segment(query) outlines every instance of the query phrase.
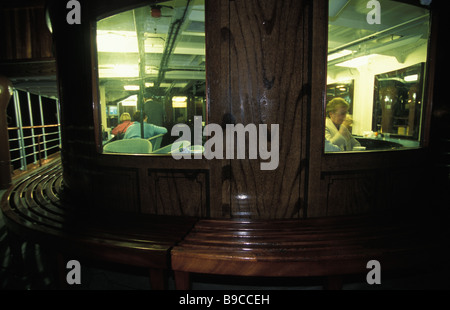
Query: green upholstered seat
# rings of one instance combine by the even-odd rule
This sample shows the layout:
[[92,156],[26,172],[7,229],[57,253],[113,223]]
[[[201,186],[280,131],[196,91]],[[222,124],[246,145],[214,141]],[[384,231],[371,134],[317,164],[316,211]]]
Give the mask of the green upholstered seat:
[[124,139],[109,143],[104,146],[104,152],[111,153],[118,153],[139,154],[148,154],[152,152],[152,144],[146,139]]

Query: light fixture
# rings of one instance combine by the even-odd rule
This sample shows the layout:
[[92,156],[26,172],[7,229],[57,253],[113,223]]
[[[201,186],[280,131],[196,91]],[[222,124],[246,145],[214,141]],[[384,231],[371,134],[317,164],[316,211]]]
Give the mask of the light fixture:
[[137,91],[141,88],[137,85],[125,85],[124,88],[125,90],[130,91]]
[[355,68],[372,65],[376,65],[377,67],[382,66],[386,67],[391,66],[397,65],[399,64],[395,57],[391,56],[382,55],[374,53],[358,57],[345,61],[336,64],[336,66],[342,67]]
[[137,104],[138,96],[136,95],[132,95],[134,96],[131,96],[122,101],[121,102],[122,106],[137,106]]
[[337,52],[330,55],[329,54],[327,60],[330,61],[352,54],[352,51],[350,50],[344,50]]
[[[125,90],[130,91],[138,91],[140,90],[140,86],[138,85],[125,85],[124,88]],[[147,82],[149,83],[145,83],[145,88],[154,87],[154,83],[152,82]]]
[[418,80],[418,74],[414,74],[414,75],[405,76],[404,79],[407,82],[414,82]]
[[100,52],[125,53],[138,53],[138,42],[136,33],[131,31],[113,31],[97,30],[97,51]]
[[187,106],[187,97],[185,96],[174,96],[172,99],[172,107],[175,108],[186,108]]
[[368,55],[362,56],[352,59],[336,64],[336,66],[343,67],[355,68],[363,66],[367,66],[369,64],[369,60],[377,55],[373,54],[372,55]]
[[111,65],[100,65],[99,68],[99,77],[102,78],[135,78],[139,77],[139,69],[138,65],[126,65],[115,64]]

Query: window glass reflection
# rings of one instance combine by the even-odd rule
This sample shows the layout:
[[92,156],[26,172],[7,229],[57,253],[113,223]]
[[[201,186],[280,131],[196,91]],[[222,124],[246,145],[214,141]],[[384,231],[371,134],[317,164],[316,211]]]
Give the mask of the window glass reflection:
[[[100,114],[103,143],[103,152],[112,153],[149,154],[170,154],[172,143],[179,138],[170,136],[172,127],[181,123],[193,128],[194,119],[199,117],[206,120],[205,79],[205,23],[204,0],[175,0],[155,4],[151,4],[130,10],[105,18],[97,22],[97,49],[99,84]],[[124,140],[136,141],[118,142]]]
[[387,150],[420,147],[422,122],[424,75],[426,65],[430,23],[428,9],[395,1],[381,0],[376,2],[380,4],[378,12],[368,5],[368,0],[339,1],[329,0],[328,55],[325,143],[325,152]]

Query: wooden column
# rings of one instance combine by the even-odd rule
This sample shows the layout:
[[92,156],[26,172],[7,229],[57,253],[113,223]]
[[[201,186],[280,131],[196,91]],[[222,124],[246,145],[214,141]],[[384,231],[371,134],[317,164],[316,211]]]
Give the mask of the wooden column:
[[[227,83],[229,112],[236,124],[251,125],[267,125],[269,129],[278,124],[279,144],[275,146],[279,149],[279,161],[274,170],[261,170],[263,159],[252,159],[230,160],[228,172],[229,178],[225,179],[228,184],[232,217],[272,219],[279,218],[301,218],[305,210],[304,197],[306,161],[307,106],[310,86],[308,65],[310,53],[310,23],[311,1],[245,1],[230,1],[228,9],[229,27],[222,30],[223,39],[227,41],[229,54]],[[250,147],[250,137],[245,144]],[[216,107],[211,105],[211,111]]]
[[0,76],[0,189],[4,189],[8,188],[11,184],[11,162],[9,144],[8,126],[7,121],[6,110],[12,94],[12,84],[6,77]]

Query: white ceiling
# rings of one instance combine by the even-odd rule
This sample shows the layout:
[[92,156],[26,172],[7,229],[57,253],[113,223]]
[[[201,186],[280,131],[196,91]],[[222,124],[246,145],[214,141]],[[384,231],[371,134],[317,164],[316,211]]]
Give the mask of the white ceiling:
[[329,27],[328,50],[329,54],[344,50],[351,50],[354,54],[346,58],[356,57],[361,55],[378,54],[395,57],[401,61],[408,52],[424,44],[427,44],[429,31],[429,15],[427,9],[394,1],[380,0],[380,24],[371,24],[367,22],[367,15],[372,11],[374,7],[366,7],[369,1],[365,0],[330,0],[329,19]]
[[98,66],[101,85],[105,87],[106,101],[110,103],[114,103],[128,95],[132,96],[133,92],[124,92],[123,85],[138,85],[142,82],[140,70],[140,59],[138,33],[137,29],[142,29],[139,36],[143,43],[141,49],[145,50],[145,71],[143,75],[144,83],[151,83],[152,87],[147,89],[147,95],[176,95],[191,92],[204,93],[205,75],[205,33],[204,0],[174,0],[160,3],[161,17],[151,17],[152,6],[147,6],[124,12],[101,20],[97,24]]

